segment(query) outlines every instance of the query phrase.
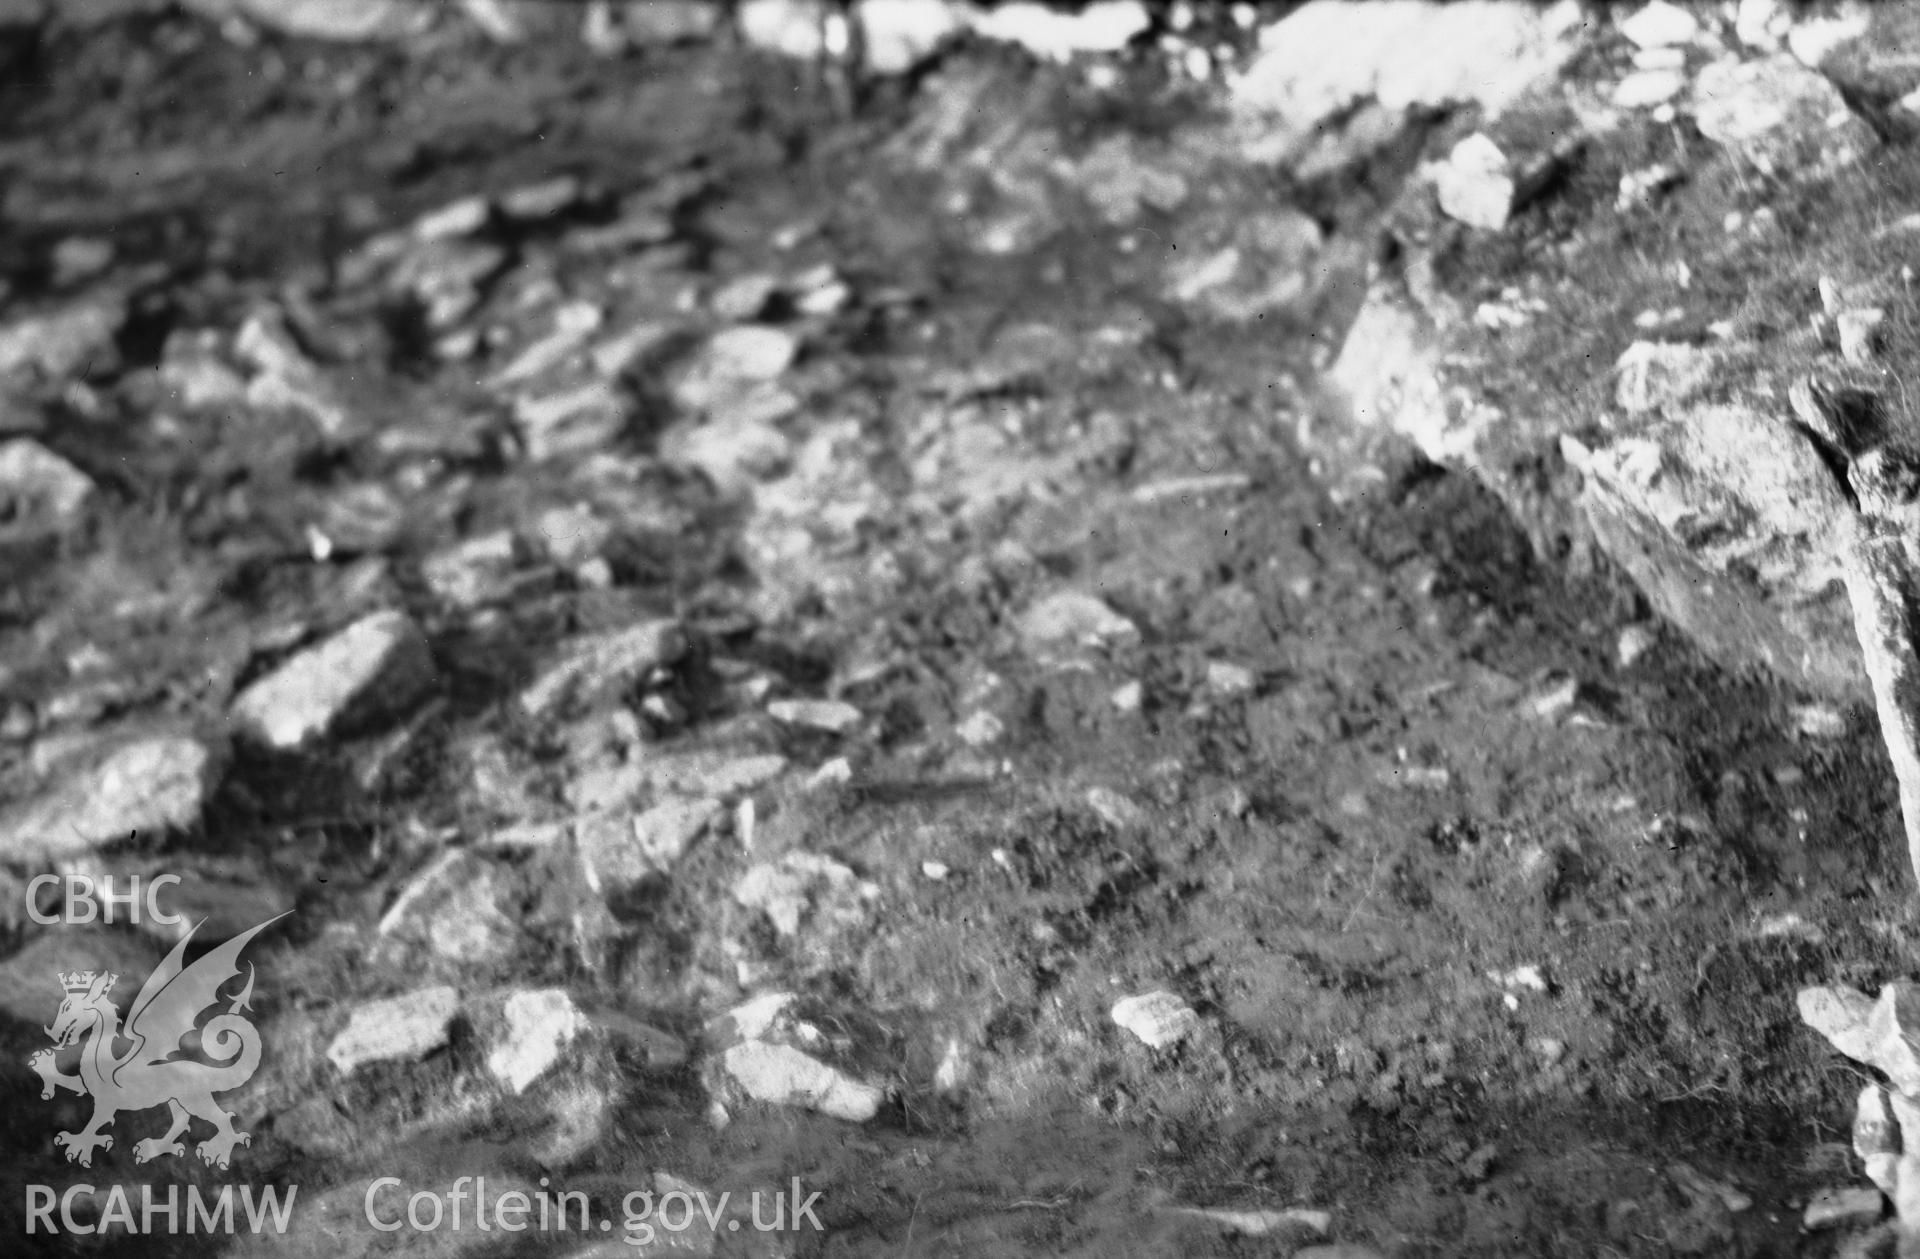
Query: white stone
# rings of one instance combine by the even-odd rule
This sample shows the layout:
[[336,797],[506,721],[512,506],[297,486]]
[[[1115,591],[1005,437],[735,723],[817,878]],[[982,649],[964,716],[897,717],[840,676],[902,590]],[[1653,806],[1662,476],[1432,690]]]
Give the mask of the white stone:
[[415,219],[411,227],[412,235],[419,241],[432,241],[471,235],[485,225],[491,212],[490,203],[484,194],[471,194],[426,213]]
[[673,325],[665,321],[641,320],[607,337],[591,349],[589,357],[596,373],[604,377],[613,377],[626,370],[647,354],[665,344],[672,335]]
[[498,531],[470,539],[426,557],[421,564],[421,574],[428,587],[440,598],[462,607],[475,607],[506,592],[516,565],[514,534],[509,530]]
[[68,377],[84,369],[89,363],[112,359],[112,343],[127,315],[124,299],[94,296],[40,314],[22,317],[0,325],[0,377],[33,369],[50,378]]
[[[1885,1073],[1897,1091],[1911,1097],[1920,1096],[1920,985],[1906,980],[1885,984],[1873,1005],[1866,1022],[1867,1055],[1859,1058]],[[1829,1036],[1843,1053],[1849,1052],[1839,1040]]]
[[1895,1156],[1880,1160],[1878,1165],[1882,1175],[1875,1177],[1876,1184],[1884,1179],[1890,1186],[1888,1193],[1896,1217],[1910,1225],[1920,1218],[1920,1102],[1896,1089],[1888,1091],[1887,1098],[1901,1134],[1902,1153]]
[[501,1006],[505,1027],[486,1055],[489,1072],[518,1095],[558,1061],[564,1050],[589,1023],[564,989],[551,988],[514,992]]
[[544,1109],[551,1122],[543,1135],[530,1145],[529,1152],[540,1165],[547,1168],[564,1167],[602,1145],[620,1099],[609,1090],[587,1081],[573,1080],[551,1090],[545,1101]]
[[1143,505],[1155,505],[1170,501],[1189,501],[1217,495],[1241,493],[1252,485],[1252,477],[1245,473],[1216,473],[1166,479],[1137,486],[1130,493],[1131,499]]
[[362,1064],[381,1061],[416,1060],[447,1043],[448,1026],[459,1006],[458,992],[450,986],[438,986],[361,1005],[354,1010],[347,1025],[329,1044],[326,1055],[340,1073],[349,1074]]
[[633,819],[631,826],[634,841],[642,855],[657,868],[664,870],[674,864],[719,815],[722,809],[721,801],[706,798],[694,799],[669,798],[660,801]]
[[1786,41],[1789,51],[1799,60],[1810,68],[1817,68],[1842,47],[1866,35],[1871,23],[1870,12],[1865,4],[1846,4],[1837,14],[1823,17],[1809,16],[1795,23],[1787,30]]
[[936,51],[942,43],[965,28],[970,16],[965,7],[950,0],[860,0],[854,18],[861,29],[868,71],[882,75],[904,74]]
[[786,853],[781,859],[752,866],[734,883],[733,897],[742,907],[763,911],[782,937],[797,935],[802,921],[807,915],[826,919],[829,926],[845,926],[857,918],[859,901],[867,896],[873,885],[864,883],[845,865],[816,853],[798,851]]
[[1771,160],[1802,145],[1841,143],[1843,138],[1835,136],[1831,120],[1850,118],[1848,106],[1832,82],[1790,57],[1781,56],[1758,61],[1719,61],[1705,67],[1695,79],[1693,92],[1695,123],[1708,139],[1758,160]]
[[1699,22],[1690,12],[1664,0],[1654,0],[1615,23],[1621,34],[1641,49],[1663,48],[1692,42],[1699,33]]
[[1846,732],[1847,724],[1845,714],[1832,705],[1823,703],[1809,703],[1794,706],[1790,711],[1794,726],[1798,733],[1805,737],[1825,739],[1841,738]]
[[[1176,1207],[1172,1209],[1177,1213],[1208,1221],[1227,1232],[1247,1236],[1262,1237],[1282,1233],[1303,1231],[1318,1236],[1325,1236],[1331,1227],[1332,1217],[1329,1211],[1304,1208],[1292,1208],[1276,1210],[1240,1210],[1213,1208]],[[1295,1259],[1308,1251],[1295,1251]],[[1313,1247],[1319,1251],[1327,1248]]]
[[503,212],[512,219],[535,220],[548,218],[561,212],[580,200],[583,186],[577,176],[564,174],[546,180],[512,189],[501,196],[500,205]]
[[1135,0],[1094,0],[1071,13],[1027,0],[1015,0],[975,14],[972,29],[985,38],[1017,44],[1042,59],[1064,62],[1079,54],[1118,52],[1149,27],[1150,19],[1144,5]]
[[514,399],[513,416],[528,458],[535,462],[605,449],[626,425],[631,410],[626,396],[609,381],[595,380],[561,388],[553,392]]
[[1030,646],[1056,645],[1066,642],[1095,645],[1137,637],[1138,631],[1131,621],[1117,613],[1103,599],[1077,591],[1062,591],[1046,597],[1030,607],[1020,620],[1021,635]]
[[1249,695],[1257,688],[1257,677],[1253,670],[1243,665],[1222,661],[1209,661],[1206,670],[1207,689],[1217,696],[1225,698],[1234,698]]
[[769,301],[780,287],[778,281],[771,274],[756,272],[737,277],[716,289],[709,299],[709,307],[717,318],[731,322],[743,322],[755,319],[764,311]]
[[956,727],[956,735],[969,747],[982,747],[998,741],[1004,734],[1004,725],[996,715],[983,709],[972,713]]
[[605,316],[603,308],[594,302],[575,301],[562,306],[554,313],[551,328],[546,335],[528,346],[498,371],[489,382],[492,387],[501,388],[530,380],[554,370],[582,351],[585,344],[601,327]]
[[556,662],[548,667],[520,694],[520,706],[530,716],[545,716],[570,703],[588,706],[638,681],[654,669],[674,664],[685,651],[686,639],[677,621],[662,618],[625,629],[575,639]]
[[786,1018],[786,1013],[797,999],[796,994],[789,992],[772,992],[759,995],[733,1008],[713,1022],[712,1028],[714,1041],[729,1045],[749,1041],[767,1039]]
[[584,816],[575,823],[575,839],[587,884],[596,892],[622,892],[652,875],[668,871],[722,811],[720,801],[704,798],[691,799],[669,796],[634,816],[613,812]]
[[1116,829],[1123,829],[1139,825],[1145,820],[1145,814],[1138,804],[1123,793],[1105,786],[1095,786],[1088,789],[1085,796],[1088,805],[1107,825]]
[[794,360],[798,350],[798,340],[785,330],[765,325],[743,325],[720,332],[713,337],[706,348],[706,364],[715,375],[730,379],[756,381],[772,380],[784,373]]
[[139,832],[150,839],[197,823],[220,766],[214,749],[194,736],[182,733],[149,735],[124,741],[78,772],[63,770],[58,784],[0,815],[0,859],[17,862],[39,862],[73,855],[127,840]]
[[572,567],[597,557],[616,532],[612,524],[601,518],[587,504],[575,504],[567,507],[554,507],[542,512],[536,521],[537,543],[553,561],[564,566]]
[[1682,1160],[1668,1164],[1667,1173],[1681,1192],[1696,1202],[1716,1202],[1728,1212],[1736,1214],[1750,1210],[1753,1205],[1752,1197],[1730,1182],[1709,1176]]
[[1856,366],[1871,366],[1877,357],[1879,333],[1886,317],[1885,311],[1879,308],[1860,308],[1842,311],[1835,318],[1835,326],[1843,359]]
[[750,46],[799,60],[817,60],[827,52],[826,31],[829,9],[823,0],[742,0],[736,11],[736,21],[743,37]]
[[1796,999],[1802,1021],[1828,1039],[1834,1047],[1849,1058],[1881,1070],[1898,1091],[1909,1096],[1920,1094],[1920,984],[1897,980],[1884,986],[1878,998],[1870,1001],[1862,992],[1842,986],[1818,986],[1801,989]]
[[112,265],[116,252],[112,241],[94,237],[73,236],[64,238],[54,245],[51,255],[52,284],[58,288],[66,288],[104,272]]
[[505,894],[500,866],[465,848],[450,848],[409,879],[375,928],[380,935],[426,945],[435,955],[467,965],[492,965],[510,958],[522,943],[522,929],[500,907]]
[[261,409],[287,409],[303,414],[328,438],[342,438],[353,426],[352,418],[331,382],[300,347],[283,314],[277,307],[262,307],[249,316],[234,337],[234,355],[256,371],[247,386],[246,402]]
[[836,734],[845,734],[857,727],[863,719],[863,715],[858,708],[843,701],[798,699],[774,701],[767,706],[768,714],[782,724],[803,727]]
[[721,1061],[729,1076],[752,1098],[773,1104],[804,1107],[828,1116],[856,1123],[864,1123],[875,1117],[886,1095],[883,1089],[858,1079],[792,1047],[751,1040],[725,1050]]
[[1306,136],[1337,114],[1372,97],[1390,111],[1473,103],[1496,114],[1533,84],[1554,74],[1577,46],[1569,37],[1585,20],[1577,5],[1563,2],[1543,10],[1496,0],[1458,0],[1446,4],[1420,0],[1311,0],[1261,32],[1259,56],[1231,85],[1235,107],[1246,113],[1273,116],[1288,131]]
[[627,0],[623,12],[623,27],[629,41],[640,46],[668,45],[698,41],[710,35],[716,28],[722,16],[720,8],[706,0]]
[[965,1076],[966,1066],[959,1039],[950,1037],[946,1042],[942,1055],[933,1075],[933,1084],[936,1091],[942,1095],[951,1096],[959,1092]]
[[189,410],[235,406],[245,398],[246,382],[224,359],[221,350],[222,338],[210,332],[192,333],[178,330],[168,337],[159,369],[159,377],[178,405]]
[[1452,218],[1472,226],[1488,230],[1499,230],[1505,226],[1513,208],[1516,186],[1510,163],[1498,146],[1485,134],[1477,132],[1456,143],[1445,162],[1434,169],[1435,190],[1441,209]]
[[401,611],[382,611],[363,618],[317,646],[300,653],[245,690],[234,702],[232,715],[239,733],[281,751],[298,748],[353,721],[404,710],[433,686],[436,674],[429,649],[417,626]]
[[1574,708],[1579,696],[1579,684],[1576,678],[1566,677],[1535,695],[1529,702],[1528,706],[1533,716],[1545,720],[1556,720],[1564,716]]
[[1522,964],[1504,972],[1489,972],[1489,977],[1508,990],[1525,989],[1541,994],[1550,992],[1550,986],[1541,968],[1536,964]]
[[1615,364],[1616,383],[1615,401],[1622,410],[1637,415],[1683,402],[1709,382],[1719,362],[1719,356],[1710,351],[1684,344],[1636,341],[1625,350]]
[[1640,69],[1624,77],[1615,88],[1611,101],[1616,107],[1624,109],[1648,108],[1671,101],[1683,91],[1687,84],[1687,78],[1683,71],[1669,69]]
[[1627,626],[1621,631],[1617,646],[1617,658],[1621,668],[1630,668],[1657,645],[1659,635],[1653,627],[1641,624]]
[[644,777],[659,790],[675,790],[686,794],[731,798],[752,790],[773,780],[785,771],[790,762],[777,752],[739,756],[716,753],[690,752],[651,758],[644,767]]
[[1885,1201],[1879,1189],[1860,1187],[1829,1189],[1816,1194],[1808,1203],[1803,1214],[1803,1226],[1809,1231],[1833,1228],[1844,1228],[1875,1223],[1885,1212]]
[[232,0],[231,7],[263,25],[294,36],[345,42],[396,41],[423,32],[434,19],[435,6],[416,0]]
[[35,441],[24,439],[0,444],[0,520],[37,520],[63,522],[79,512],[96,490],[93,480],[69,461]]
[[1163,1049],[1178,1043],[1200,1027],[1199,1015],[1176,995],[1162,990],[1125,998],[1115,1003],[1111,1011],[1112,1021],[1153,1049]]
[[1903,1144],[1903,1132],[1886,1089],[1877,1084],[1869,1084],[1861,1090],[1851,1131],[1854,1149],[1870,1179],[1885,1193],[1894,1194],[1898,1181],[1898,1170]]
[[1778,47],[1782,37],[1793,23],[1792,14],[1787,10],[1785,0],[1739,0],[1735,18],[1735,35],[1741,42],[1754,49],[1771,50]]
[[723,494],[736,495],[749,490],[755,483],[777,476],[788,468],[792,452],[792,441],[770,424],[751,420],[691,425],[674,430],[662,444],[661,454],[673,462],[701,470]]

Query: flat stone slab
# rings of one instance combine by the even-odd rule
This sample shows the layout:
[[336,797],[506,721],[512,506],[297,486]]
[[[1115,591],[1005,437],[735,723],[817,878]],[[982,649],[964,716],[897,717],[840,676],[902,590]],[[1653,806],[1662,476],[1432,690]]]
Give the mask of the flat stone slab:
[[342,1074],[349,1074],[362,1065],[375,1061],[415,1061],[447,1043],[448,1027],[459,1006],[459,993],[451,986],[437,986],[360,1005],[353,1012],[346,1027],[328,1044],[327,1057]]
[[188,733],[156,733],[121,741],[75,772],[64,772],[57,784],[0,815],[0,859],[25,862],[69,857],[130,839],[136,834],[159,835],[196,824],[224,763],[217,746]]
[[399,611],[380,611],[360,619],[320,644],[299,653],[245,690],[234,702],[231,716],[240,735],[275,749],[289,752],[366,721],[402,712],[435,685],[436,673],[426,641],[411,619]]

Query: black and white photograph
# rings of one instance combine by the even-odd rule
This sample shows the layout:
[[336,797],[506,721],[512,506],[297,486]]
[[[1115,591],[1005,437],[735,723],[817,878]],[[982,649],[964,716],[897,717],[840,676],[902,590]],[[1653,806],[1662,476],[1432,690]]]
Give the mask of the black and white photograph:
[[0,1255],[130,1259],[1920,1259],[1920,0],[0,0]]

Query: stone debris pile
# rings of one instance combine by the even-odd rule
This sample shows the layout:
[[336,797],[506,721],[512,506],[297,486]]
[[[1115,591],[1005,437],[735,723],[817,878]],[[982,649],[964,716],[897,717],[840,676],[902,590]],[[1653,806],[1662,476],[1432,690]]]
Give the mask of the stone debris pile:
[[[1045,1217],[1095,1248],[1301,1246],[1299,1256],[1391,1254],[1400,1216],[1364,1214],[1373,1121],[1419,1134],[1416,1199],[1452,1221],[1554,1175],[1582,1233],[1718,1254],[1769,1228],[1750,1193],[1689,1163],[1473,1126],[1459,1098],[1500,1116],[1578,1112],[1595,1094],[1665,1100],[1727,1069],[1724,1036],[1763,970],[1714,947],[1759,887],[1796,900],[1737,947],[1853,946],[1852,897],[1881,877],[1863,852],[1825,839],[1881,815],[1860,713],[1875,703],[1920,867],[1917,438],[1898,372],[1916,349],[1901,218],[1857,195],[1868,162],[1899,157],[1897,112],[1920,79],[1875,51],[1898,34],[1864,11],[1646,4],[1597,22],[1581,6],[1313,0],[1269,22],[1255,6],[750,0],[743,4],[192,0],[208,23],[154,17],[157,42],[342,123],[287,152],[341,154],[316,225],[278,181],[254,225],[260,147],[209,156],[156,131],[81,167],[9,165],[1,214],[35,253],[0,286],[0,853],[0,1006],[38,1030],[55,967],[151,968],[177,926],[129,923],[56,959],[44,886],[178,873],[181,910],[224,940],[291,909],[258,1018],[274,1054],[244,1101],[272,1170],[316,1166],[329,1255],[387,1245],[358,1221],[367,1161],[481,1146],[505,1186],[543,1174],[678,1193],[745,1191],[819,1150],[848,1253],[993,1249]],[[1888,1081],[1861,1094],[1854,1143],[1879,1194],[1847,1186],[1807,1203],[1803,1222],[1871,1241],[1920,1217],[1912,985],[1803,993],[1802,1017]],[[369,84],[386,45],[432,99],[401,127]],[[588,53],[538,92],[514,76],[561,45]],[[730,1255],[737,1213],[686,1235],[691,1252]],[[1205,1167],[1232,1195],[1162,1188],[1164,1169]],[[81,202],[146,197],[122,234]],[[165,201],[167,164],[202,181],[194,203]],[[1729,682],[1693,652],[1795,691]],[[1830,218],[1856,230],[1827,250],[1808,229]]]
[[1867,1084],[1858,1095],[1852,1129],[1853,1149],[1874,1189],[1834,1189],[1807,1205],[1804,1219],[1807,1228],[1876,1227],[1890,1203],[1895,1220],[1877,1231],[1899,1230],[1903,1252],[1920,1236],[1920,985],[1901,981],[1885,985],[1876,999],[1848,986],[1802,988],[1797,999],[1801,1019],[1847,1057],[1882,1073],[1888,1082]]

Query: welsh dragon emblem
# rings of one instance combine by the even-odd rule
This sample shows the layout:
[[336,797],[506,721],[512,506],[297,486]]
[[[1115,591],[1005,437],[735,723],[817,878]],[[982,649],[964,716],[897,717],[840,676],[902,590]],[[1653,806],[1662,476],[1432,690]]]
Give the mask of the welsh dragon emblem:
[[[147,979],[128,1010],[124,1028],[109,995],[120,976],[89,971],[58,975],[66,995],[52,1025],[44,1029],[56,1045],[31,1054],[27,1065],[43,1079],[42,1099],[52,1099],[58,1087],[94,1097],[93,1116],[82,1132],[61,1131],[54,1139],[69,1160],[90,1168],[95,1150],[112,1148],[113,1137],[103,1132],[121,1111],[140,1111],[166,1103],[171,1123],[165,1135],[141,1139],[133,1145],[136,1163],[186,1153],[181,1138],[195,1117],[215,1125],[215,1135],[200,1142],[196,1152],[206,1163],[226,1170],[235,1145],[250,1144],[250,1134],[234,1130],[234,1115],[218,1106],[213,1095],[240,1087],[256,1072],[262,1051],[258,1029],[239,1012],[249,1009],[254,984],[251,965],[244,988],[200,1029],[201,1046],[211,1063],[180,1056],[183,1041],[206,1011],[222,1003],[218,990],[239,973],[238,954],[255,935],[287,915],[283,913],[220,944],[189,965],[185,960],[187,947],[204,920],[186,933]],[[60,1071],[55,1056],[78,1046],[77,1073]]]

